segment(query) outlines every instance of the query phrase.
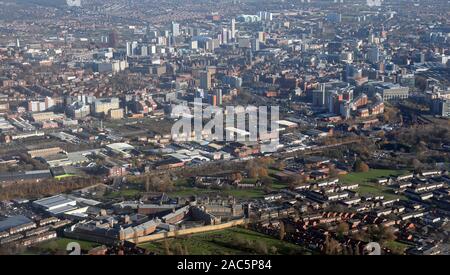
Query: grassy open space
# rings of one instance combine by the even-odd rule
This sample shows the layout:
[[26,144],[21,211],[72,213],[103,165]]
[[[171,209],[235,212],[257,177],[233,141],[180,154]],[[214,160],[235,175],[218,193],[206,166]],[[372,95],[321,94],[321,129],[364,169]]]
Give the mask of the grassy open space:
[[393,193],[392,188],[385,186],[378,185],[375,181],[376,179],[384,177],[401,175],[407,172],[400,170],[376,169],[371,169],[367,172],[357,172],[348,174],[340,178],[343,183],[351,184],[352,183],[358,183],[359,187],[356,191],[361,195],[366,195],[370,194],[375,195],[382,195],[389,199],[402,197]]
[[76,177],[76,175],[70,174],[63,174],[65,175],[56,176],[55,179],[60,180],[72,177]]
[[310,254],[301,247],[287,242],[286,242],[249,230],[242,228],[230,228],[230,229],[179,237],[174,239],[170,239],[142,244],[140,246],[158,254],[167,254],[167,252],[177,255],[177,247],[182,249],[186,253],[190,255],[239,255],[262,254],[281,254],[285,255],[292,254]]
[[390,249],[395,253],[393,254],[404,254],[404,253],[407,249],[411,247],[410,245],[397,241],[393,240],[395,241],[389,241],[385,244],[385,248],[386,247]]
[[55,254],[65,254],[69,253],[66,250],[68,243],[75,242],[79,243],[82,251],[86,251],[101,245],[96,243],[92,242],[60,237],[57,238],[52,240],[46,241],[35,246],[27,248],[24,254],[44,254],[48,253]]
[[227,190],[223,193],[239,198],[260,198],[264,196],[264,191],[260,188],[254,188],[252,189],[233,189]]
[[399,170],[377,169],[371,169],[367,172],[358,172],[350,173],[342,177],[341,180],[346,183],[370,182],[382,177],[395,176],[396,176],[407,173],[405,171]]
[[[167,193],[172,196],[187,196],[196,194],[200,195],[213,194],[229,195],[233,196],[237,198],[246,198],[251,199],[262,198],[265,193],[262,187],[243,189],[232,188],[224,190],[205,189],[192,187],[182,187],[177,190]],[[270,187],[275,191],[283,189],[288,187],[287,185],[279,183],[275,181]],[[246,183],[250,183],[254,179],[247,179],[242,182]]]
[[180,178],[174,181],[174,186],[179,187],[187,187],[189,186],[189,182],[187,178]]
[[104,197],[109,199],[120,198],[122,197],[127,198],[132,198],[138,195],[142,191],[135,189],[122,189],[124,190],[116,191],[112,192],[105,195]]
[[[250,199],[261,198],[265,195],[263,187],[250,188],[246,189],[239,189],[232,187],[226,190],[206,189],[193,187],[188,184],[186,180],[179,179],[175,183],[176,190],[167,194],[174,196],[188,196],[196,194],[200,195],[204,195],[208,194],[212,195],[214,194],[229,195],[233,196],[237,198],[246,198]],[[276,178],[272,178],[272,183],[269,187],[275,191],[283,189],[288,187],[287,184],[280,183]],[[246,178],[242,180],[242,183],[249,184],[253,184],[258,180],[254,178]]]
[[275,181],[271,186],[271,188],[275,190],[279,190],[288,188],[288,185],[279,183],[275,183]]

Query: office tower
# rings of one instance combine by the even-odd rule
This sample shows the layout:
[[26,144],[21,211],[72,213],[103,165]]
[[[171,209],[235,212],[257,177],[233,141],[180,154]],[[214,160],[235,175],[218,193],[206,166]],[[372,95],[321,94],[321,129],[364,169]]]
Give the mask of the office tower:
[[108,39],[108,46],[112,48],[116,48],[118,45],[118,36],[117,32],[113,30],[110,34],[109,32]]
[[246,52],[246,59],[248,64],[252,62],[251,61],[253,60],[253,51],[251,49],[247,49]]
[[176,37],[180,35],[180,25],[178,23],[172,22],[171,25],[171,31],[173,36]]
[[261,11],[258,14],[258,15],[261,21],[272,21],[273,19],[273,14],[269,12],[265,12]]
[[120,102],[118,98],[103,98],[95,101],[93,105],[93,109],[91,111],[95,114],[107,114],[110,110],[117,109],[119,108],[119,104]]
[[157,50],[156,45],[150,45],[150,49],[149,47],[150,51],[151,54],[156,54],[157,52]]
[[107,44],[108,42],[108,37],[103,35],[100,37],[100,42],[103,44]]
[[126,42],[126,55],[128,56],[132,56],[132,43],[130,42]]
[[169,37],[170,35],[170,31],[166,30],[165,30],[161,32],[161,35],[164,37]]
[[368,61],[374,64],[378,63],[380,60],[380,52],[378,47],[374,46],[375,47],[370,48],[368,52]]
[[194,28],[193,31],[193,36],[199,36],[201,32],[199,28]]
[[198,49],[198,41],[196,40],[192,40],[190,44],[190,48],[193,50]]
[[131,51],[132,55],[131,53],[132,56],[135,55],[138,47],[138,43],[137,41],[133,41],[131,45]]
[[372,33],[371,33],[368,38],[368,43],[370,44],[374,44],[375,42],[375,38],[376,38],[374,34]]
[[157,40],[157,44],[160,45],[166,46],[167,44],[167,40],[169,40],[165,37],[158,37]]
[[205,70],[207,71],[202,71],[200,74],[200,88],[204,90],[209,90],[211,87],[211,72],[210,74],[209,70]]
[[260,43],[265,43],[265,32],[258,32],[258,39]]
[[449,99],[445,99],[437,98],[439,99],[434,99],[431,104],[431,110],[433,114],[444,117],[450,118],[450,101]]
[[322,107],[325,105],[326,101],[326,91],[325,84],[320,84],[319,89],[313,91],[313,106]]
[[223,28],[222,31],[222,42],[223,44],[227,44],[228,42],[228,30],[227,28]]
[[232,33],[230,29],[227,33],[228,35],[228,39],[227,37],[228,42],[232,42],[233,38],[232,40]]
[[158,32],[155,30],[151,30],[153,31],[149,31],[148,34],[149,38],[154,39],[152,38],[157,38],[158,36]]
[[265,21],[265,16],[266,12],[264,12],[260,11],[258,14],[258,15],[260,18],[260,20]]
[[141,49],[141,56],[148,56],[148,47],[146,46],[142,46]]
[[56,102],[50,97],[45,97],[45,99],[44,100],[28,101],[28,111],[31,112],[42,112],[47,110],[55,106],[56,104]]
[[254,38],[251,41],[251,47],[252,51],[258,51],[260,50],[259,41],[258,39]]
[[212,41],[212,49],[213,51],[218,48],[220,47],[221,41],[221,40],[217,38],[215,39],[210,40]]
[[340,111],[340,104],[343,100],[343,95],[339,93],[336,91],[331,91],[328,95],[328,111],[331,113],[339,113]]
[[351,64],[346,64],[343,73],[343,79],[344,81],[348,81],[355,76],[355,66],[354,66]]
[[425,53],[421,52],[423,53],[420,53],[420,63],[425,63],[426,59],[426,57]]
[[231,19],[231,39],[235,39],[236,29],[236,21],[233,17],[233,19]]

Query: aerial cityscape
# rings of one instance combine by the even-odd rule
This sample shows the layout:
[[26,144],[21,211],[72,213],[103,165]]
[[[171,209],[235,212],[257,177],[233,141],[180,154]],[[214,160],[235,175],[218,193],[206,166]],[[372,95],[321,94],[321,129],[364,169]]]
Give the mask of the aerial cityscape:
[[[450,255],[450,0],[41,0],[0,0],[0,255]],[[271,267],[262,262],[260,269]]]

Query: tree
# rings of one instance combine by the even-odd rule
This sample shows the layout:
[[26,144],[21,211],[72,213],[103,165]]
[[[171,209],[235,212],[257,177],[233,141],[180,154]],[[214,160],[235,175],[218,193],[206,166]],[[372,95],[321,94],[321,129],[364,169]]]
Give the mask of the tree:
[[294,189],[299,186],[305,183],[306,181],[306,177],[303,175],[296,175],[288,178],[288,185],[290,189]]
[[336,168],[332,167],[330,167],[329,172],[329,177],[332,178],[336,178],[339,174],[338,175],[338,170]]
[[259,159],[256,159],[252,160],[247,163],[246,168],[248,175],[251,178],[262,178],[268,176],[268,168],[273,162],[274,161],[270,158],[263,158]]
[[254,245],[255,252],[257,252],[259,254],[266,255],[268,254],[268,250],[267,246],[263,241],[257,240]]
[[174,252],[175,255],[187,255],[186,251],[185,250],[181,244],[180,243],[176,243],[175,245]]
[[165,174],[159,177],[153,176],[154,177],[147,176],[144,184],[145,186],[145,190],[148,191],[167,192],[173,190],[174,186],[174,185],[169,175]]
[[368,172],[369,170],[369,166],[364,162],[360,160],[359,160],[355,162],[354,169],[357,172]]
[[260,167],[258,170],[258,176],[261,180],[261,178],[268,177],[268,172],[267,168]]
[[414,169],[416,172],[420,172],[422,169],[423,165],[417,158],[413,158],[412,161],[412,165]]
[[349,231],[349,225],[345,222],[341,222],[337,227],[337,231],[336,231],[339,237],[341,237],[346,233]]
[[146,176],[145,187],[145,191],[148,192],[149,192],[151,187],[150,178],[149,176]]
[[239,173],[233,173],[231,176],[231,180],[234,181],[240,181],[238,182],[242,181],[242,177],[241,173],[237,172]]
[[390,123],[395,122],[397,119],[398,121],[398,114],[400,113],[398,109],[394,108],[395,107],[386,106],[384,114],[383,113],[383,118],[385,122]]
[[258,178],[258,169],[255,167],[251,167],[248,171],[248,176],[251,178]]
[[278,161],[274,163],[273,167],[276,169],[281,171],[285,169],[286,167],[286,163],[282,160],[280,161]]
[[274,255],[277,254],[278,250],[277,247],[273,246],[271,246],[270,249],[270,254]]
[[347,247],[347,254],[350,255],[354,255],[354,251],[352,246],[350,243]]
[[261,180],[261,184],[264,186],[270,186],[274,183],[273,182],[272,178],[271,178],[267,176],[263,177]]
[[328,237],[327,237],[324,243],[323,250],[324,254],[329,255],[337,255],[341,254],[342,250],[342,248],[339,242],[332,238]]
[[169,244],[166,238],[165,238],[163,242],[163,246],[165,255],[172,255],[172,252],[171,252]]
[[386,242],[395,240],[396,238],[394,231],[391,227],[385,227],[381,225],[373,225],[369,227],[368,232],[370,240],[373,241],[377,242],[381,245],[385,244]]
[[392,227],[383,227],[384,231],[383,232],[383,240],[386,241],[394,241],[396,238],[394,230]]

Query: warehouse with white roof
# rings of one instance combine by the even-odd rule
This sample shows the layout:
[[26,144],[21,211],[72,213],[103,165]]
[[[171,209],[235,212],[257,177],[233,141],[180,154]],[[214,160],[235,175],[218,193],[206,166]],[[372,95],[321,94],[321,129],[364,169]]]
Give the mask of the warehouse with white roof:
[[76,209],[77,202],[75,200],[71,199],[64,195],[58,195],[50,197],[34,201],[33,204],[34,206],[47,212],[51,214],[56,215],[60,214]]

